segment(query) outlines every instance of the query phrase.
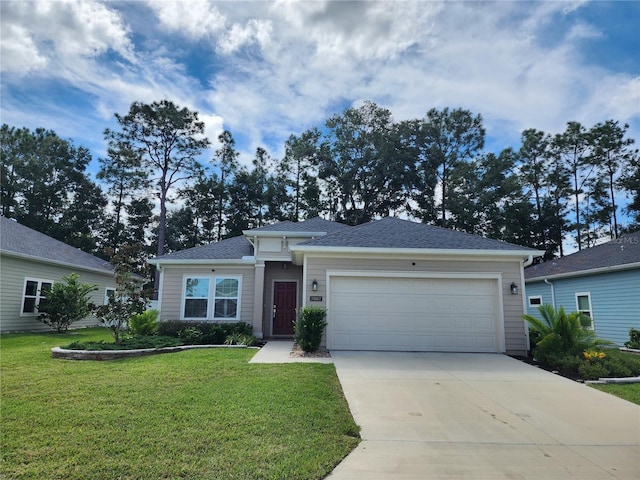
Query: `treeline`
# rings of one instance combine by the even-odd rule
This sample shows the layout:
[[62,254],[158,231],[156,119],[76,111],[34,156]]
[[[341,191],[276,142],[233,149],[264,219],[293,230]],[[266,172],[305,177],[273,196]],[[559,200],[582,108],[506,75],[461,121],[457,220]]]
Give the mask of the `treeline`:
[[[571,121],[563,132],[552,134],[533,129],[522,131],[521,146],[496,153],[485,152],[485,131],[481,116],[463,109],[430,109],[424,118],[395,122],[390,111],[370,102],[328,118],[324,124],[287,139],[283,159],[272,158],[264,148],[258,148],[250,167],[240,165],[232,133],[224,131],[208,165],[198,161],[210,146],[197,113],[165,101],[150,104],[134,103],[126,116],[116,115],[118,129],[104,131],[109,154],[100,160],[99,185],[87,175],[90,153],[49,131],[2,126],[1,214],[101,257],[125,244],[143,243],[149,255],[162,254],[240,234],[243,230],[282,220],[298,221],[318,215],[354,226],[380,216],[395,215],[545,250],[547,259],[563,254],[563,237],[572,236],[578,249],[588,248],[604,237],[611,238],[640,225],[640,157],[627,135],[628,126],[610,119],[589,128]],[[621,222],[623,213],[631,221]]]

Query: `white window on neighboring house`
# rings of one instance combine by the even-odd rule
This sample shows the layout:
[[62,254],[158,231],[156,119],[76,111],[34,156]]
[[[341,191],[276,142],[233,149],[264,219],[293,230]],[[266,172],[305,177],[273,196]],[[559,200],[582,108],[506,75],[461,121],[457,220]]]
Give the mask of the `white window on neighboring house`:
[[186,277],[184,285],[183,315],[183,319],[208,319],[209,297],[209,291],[210,279],[205,277]]
[[30,315],[38,315],[38,305],[42,302],[46,301],[47,292],[51,289],[54,282],[50,280],[45,280],[33,278],[25,278],[23,293],[21,312],[21,315],[25,316]]
[[592,307],[590,293],[588,292],[581,292],[575,294],[576,298],[576,310],[581,313],[589,317],[591,321],[587,328],[592,329],[594,328],[594,324]]
[[240,278],[234,277],[224,278],[220,277],[215,279],[214,304],[214,320],[235,320],[239,319],[240,280]]
[[105,289],[104,304],[105,305],[107,305],[109,303],[109,299],[115,297],[116,291],[116,290],[117,289],[108,287]]
[[542,296],[529,296],[528,299],[528,303],[530,307],[538,307],[542,305]]

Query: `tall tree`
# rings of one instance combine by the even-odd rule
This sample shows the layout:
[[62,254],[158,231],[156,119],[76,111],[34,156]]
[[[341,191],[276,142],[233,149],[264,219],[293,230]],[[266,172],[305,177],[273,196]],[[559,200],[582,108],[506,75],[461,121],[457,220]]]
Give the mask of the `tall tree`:
[[219,169],[220,173],[217,183],[216,193],[217,197],[216,201],[217,209],[217,235],[216,237],[218,241],[223,238],[224,216],[224,210],[229,200],[229,186],[233,179],[234,174],[239,168],[237,159],[239,155],[235,148],[235,141],[230,131],[225,130],[217,137],[221,145],[215,152],[216,165]]
[[141,156],[127,143],[110,141],[106,158],[99,158],[100,168],[97,174],[97,178],[107,184],[107,193],[111,196],[112,212],[108,227],[103,230],[106,237],[104,243],[116,253],[120,245],[124,242],[126,222],[123,216],[127,204],[140,190],[149,186],[148,174],[142,169]]
[[574,221],[573,228],[575,232],[575,237],[578,250],[583,248],[583,238],[584,228],[583,221],[581,217],[581,197],[584,193],[584,189],[595,168],[589,161],[589,138],[587,130],[579,122],[569,121],[566,130],[562,133],[555,136],[553,142],[553,154],[564,162],[565,166],[570,173],[572,184],[572,190],[574,213]]
[[616,198],[616,191],[619,184],[618,175],[622,166],[625,171],[630,165],[634,155],[638,152],[631,149],[634,139],[624,137],[629,126],[626,124],[621,127],[617,121],[608,120],[603,123],[596,124],[590,131],[590,141],[592,145],[592,153],[590,161],[606,179],[609,197],[609,204],[607,208],[611,220],[610,229],[611,238],[618,238],[619,232]]
[[442,110],[432,109],[428,111],[422,125],[422,139],[429,164],[427,168],[435,165],[440,188],[440,222],[443,227],[447,225],[447,205],[450,195],[450,188],[449,179],[453,170],[462,162],[468,162],[483,148],[485,132],[482,123],[481,115],[474,116],[470,111],[462,109],[449,110],[449,107]]
[[[204,123],[198,120],[198,114],[186,108],[180,108],[170,101],[164,100],[148,104],[134,102],[125,116],[115,115],[121,130],[117,131],[106,129],[105,138],[112,144],[123,150],[131,150],[141,157],[141,166],[153,176],[152,180],[159,200],[159,213],[157,255],[161,256],[164,252],[166,233],[167,204],[171,199],[170,194],[173,188],[196,176],[203,169],[196,159],[210,143],[204,135]],[[158,279],[156,274],[156,289]]]

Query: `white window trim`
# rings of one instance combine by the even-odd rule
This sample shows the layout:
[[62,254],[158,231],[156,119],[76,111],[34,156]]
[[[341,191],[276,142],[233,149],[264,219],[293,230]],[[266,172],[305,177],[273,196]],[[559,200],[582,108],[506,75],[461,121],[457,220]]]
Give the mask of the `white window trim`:
[[[30,277],[25,277],[23,284],[20,307],[20,317],[29,317],[38,316],[39,314],[37,307],[41,299],[41,289],[43,283],[50,283],[53,288],[54,281],[45,279]],[[37,282],[38,286],[37,287],[35,299],[36,299],[34,312],[23,312],[25,297],[26,299],[26,286],[29,281],[33,282]],[[33,296],[29,296],[29,298],[33,298]]]
[[[220,275],[214,276],[210,275],[186,274],[183,276],[180,309],[180,320],[185,321],[202,321],[231,322],[236,322],[241,320],[242,286],[242,275]],[[215,288],[217,279],[233,279],[238,281],[238,290],[236,318],[215,318]],[[207,313],[206,317],[185,317],[184,312],[185,312],[186,290],[186,284],[187,280],[192,278],[209,279],[209,288],[207,294]]]
[[581,297],[586,296],[588,300],[589,306],[589,316],[591,320],[591,325],[587,328],[593,331],[594,327],[594,314],[592,304],[591,296],[590,292],[575,292],[576,311],[582,313],[587,310],[580,310],[579,305],[578,298]]
[[[211,317],[214,321],[227,322],[233,322],[241,320],[241,308],[242,286],[242,276],[234,275],[222,275],[214,277],[211,285],[212,291],[210,295],[211,299],[212,308],[211,309]],[[215,318],[215,303],[216,299],[215,294],[215,284],[218,279],[230,279],[238,281],[238,290],[237,301],[236,316],[233,318]],[[230,298],[228,297],[221,297],[224,298]]]
[[109,297],[108,292],[112,291],[114,293],[114,297],[117,290],[116,288],[112,287],[106,287],[104,296],[103,305],[107,305],[109,302]]
[[[542,296],[540,295],[533,295],[528,297],[528,307],[532,308],[536,308],[542,305]],[[531,301],[535,299],[540,301],[540,303],[536,304],[532,304],[532,302]]]

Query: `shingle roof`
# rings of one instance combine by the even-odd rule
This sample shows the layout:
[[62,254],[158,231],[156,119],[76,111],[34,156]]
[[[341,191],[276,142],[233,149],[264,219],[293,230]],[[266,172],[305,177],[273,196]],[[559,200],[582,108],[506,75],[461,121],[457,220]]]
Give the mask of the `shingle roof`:
[[347,225],[331,221],[319,217],[315,217],[304,221],[298,222],[284,221],[258,228],[249,230],[251,232],[267,232],[271,231],[278,232],[284,231],[297,232],[324,232],[329,233],[343,230],[350,227]]
[[222,260],[227,259],[229,260],[240,259],[245,256],[253,256],[253,248],[250,242],[243,236],[238,236],[216,242],[180,251],[157,257],[153,260],[197,260],[201,259]]
[[95,270],[101,270],[107,273],[113,273],[111,265],[106,261],[18,223],[13,220],[0,216],[0,250],[4,252],[33,257],[47,261],[51,261]]
[[525,280],[533,279],[555,275],[577,273],[601,268],[621,266],[640,262],[640,230],[622,236],[619,238],[606,243],[582,250],[573,254],[529,267],[525,269]]
[[531,250],[521,246],[448,229],[391,217],[374,221],[310,240],[298,245],[309,246],[370,248],[450,249],[459,250],[473,249],[478,250],[498,250],[513,251]]

